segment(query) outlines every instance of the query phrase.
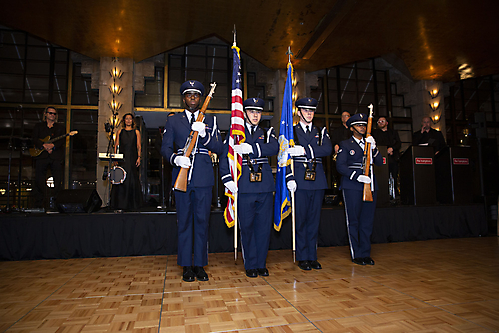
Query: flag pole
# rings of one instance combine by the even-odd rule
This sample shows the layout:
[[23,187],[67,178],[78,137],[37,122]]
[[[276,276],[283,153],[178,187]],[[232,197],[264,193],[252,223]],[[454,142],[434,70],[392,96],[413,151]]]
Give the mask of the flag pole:
[[[292,246],[293,262],[296,262],[296,225],[295,204],[295,192],[291,192],[292,210]],[[292,158],[291,167],[291,171],[294,176],[294,162]]]
[[[291,192],[292,215],[292,248],[293,262],[296,262],[296,224],[295,203],[295,192]],[[291,51],[290,46],[288,46],[288,50],[286,53],[288,56],[288,64],[292,63],[291,62],[291,55],[294,55]],[[291,172],[294,177],[294,161],[292,156],[291,158]]]
[[[233,194],[234,196],[234,258],[235,262],[237,260],[238,242],[238,192],[237,192]],[[237,163],[238,157],[238,153],[234,152],[234,165],[236,166],[234,170],[235,172],[234,182],[236,186],[237,189],[238,186],[238,180],[237,176],[238,172]]]
[[[237,261],[238,241],[238,193],[236,193],[238,192],[234,193],[234,260]],[[234,159],[234,167],[235,165],[234,172],[234,182],[236,186],[237,189],[238,185],[238,170],[237,166],[238,158],[238,153],[234,151],[233,157]],[[234,23],[233,38],[233,46],[236,47],[236,26]]]

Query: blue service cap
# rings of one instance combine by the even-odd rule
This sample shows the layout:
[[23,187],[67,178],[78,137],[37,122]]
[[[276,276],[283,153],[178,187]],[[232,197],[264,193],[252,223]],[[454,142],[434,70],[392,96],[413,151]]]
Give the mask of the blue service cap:
[[301,99],[300,99],[295,102],[295,106],[298,108],[312,109],[314,110],[317,108],[318,102],[316,99],[312,98],[303,98]]
[[357,125],[360,124],[367,125],[367,122],[368,118],[366,114],[358,113],[360,114],[355,114],[348,119],[346,123],[347,126],[350,127],[357,124]]
[[182,95],[186,93],[192,92],[196,92],[200,94],[202,97],[204,94],[204,89],[205,91],[203,84],[198,81],[194,80],[188,80],[182,84],[180,88],[180,92]]
[[250,109],[254,110],[263,111],[264,107],[264,100],[259,98],[247,98],[243,103],[244,110],[245,109]]

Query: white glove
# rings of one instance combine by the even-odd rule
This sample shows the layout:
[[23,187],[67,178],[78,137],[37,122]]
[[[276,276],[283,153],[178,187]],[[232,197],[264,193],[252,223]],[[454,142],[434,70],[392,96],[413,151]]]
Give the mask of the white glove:
[[287,187],[289,191],[293,193],[295,192],[297,188],[297,184],[295,180],[291,180],[287,182]]
[[292,156],[300,156],[305,155],[305,151],[304,147],[299,145],[295,145],[294,147],[289,147],[288,149],[288,153]]
[[200,137],[204,138],[206,135],[206,127],[205,123],[196,121],[192,124],[191,129],[198,132]]
[[368,184],[372,182],[371,181],[370,177],[363,175],[359,175],[357,179],[358,183],[359,182]]
[[242,143],[234,146],[234,151],[240,154],[248,154],[253,153],[253,149],[251,145],[247,143]]
[[191,165],[190,159],[188,157],[182,156],[176,156],[174,160],[174,164],[182,168],[189,168]]
[[231,181],[226,182],[224,185],[228,190],[234,194],[238,192],[238,188],[235,183],[235,182],[231,180]]
[[371,145],[371,150],[374,150],[376,147],[376,142],[373,136],[372,136],[365,138],[366,143],[370,143]]

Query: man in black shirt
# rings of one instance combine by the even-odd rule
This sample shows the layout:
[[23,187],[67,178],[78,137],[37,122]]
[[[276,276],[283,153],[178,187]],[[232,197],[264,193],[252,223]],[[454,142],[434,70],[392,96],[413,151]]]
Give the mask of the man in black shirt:
[[431,121],[430,117],[423,117],[421,125],[422,126],[421,130],[413,133],[413,145],[428,146],[432,146],[434,149],[435,155],[444,148],[446,147],[445,140],[441,132],[431,128]]
[[351,136],[351,131],[346,125],[347,120],[350,118],[350,114],[347,110],[343,111],[341,115],[341,119],[342,123],[340,127],[334,129],[331,127],[332,132],[330,136],[332,145],[334,150],[333,155],[335,155],[338,153],[339,145],[340,142],[349,139]]
[[36,124],[33,130],[32,138],[35,148],[42,150],[41,154],[34,157],[35,161],[35,184],[34,189],[35,203],[35,207],[45,207],[44,198],[47,187],[46,182],[46,177],[47,169],[50,168],[53,177],[54,185],[54,198],[57,194],[61,187],[65,140],[62,138],[52,143],[46,143],[47,139],[53,139],[65,134],[65,128],[61,125],[57,123],[57,110],[53,107],[47,107],[44,112],[43,118],[43,122]]
[[398,163],[400,156],[401,141],[397,131],[388,128],[388,122],[385,117],[382,116],[378,118],[377,124],[377,128],[372,131],[372,135],[375,139],[378,146],[386,146],[388,155],[387,159],[389,170],[389,174],[392,176],[393,180],[395,196],[399,195],[398,194],[397,184],[398,170]]

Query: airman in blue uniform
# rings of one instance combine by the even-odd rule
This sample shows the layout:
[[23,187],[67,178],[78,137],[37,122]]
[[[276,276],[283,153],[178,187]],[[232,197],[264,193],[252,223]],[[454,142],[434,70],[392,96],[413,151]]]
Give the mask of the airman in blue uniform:
[[[200,98],[204,93],[204,86],[198,81],[190,80],[181,85],[180,92],[183,96],[183,101],[186,107],[184,111],[169,117],[166,123],[162,142],[161,153],[173,166],[172,185],[176,181],[180,168],[189,168],[187,192],[175,191],[178,231],[178,265],[183,266],[183,281],[192,282],[196,278],[200,281],[208,281],[208,276],[203,268],[208,262],[208,228],[212,197],[212,188],[214,184],[214,175],[210,151],[217,154],[221,154],[223,145],[215,117],[207,114],[202,122],[195,121],[199,114]],[[198,139],[190,157],[183,156],[186,143],[191,131],[198,131]]]
[[[368,117],[364,114],[356,114],[348,119],[347,124],[353,134],[351,138],[341,142],[336,161],[337,171],[342,175],[340,187],[343,193],[351,256],[353,262],[360,265],[375,265],[370,253],[371,248],[370,239],[372,233],[378,186],[372,170],[372,164],[378,165],[382,165],[383,161],[382,156],[376,147],[376,143],[373,137],[365,138],[366,128]],[[364,147],[366,143],[370,143],[372,152],[372,160],[369,177],[363,174]],[[363,201],[363,191],[365,183],[370,184],[373,195],[373,202]]]
[[296,258],[299,262],[298,266],[303,270],[322,269],[321,265],[317,259],[317,243],[321,209],[325,190],[328,186],[322,163],[325,157],[330,155],[332,151],[332,144],[326,128],[319,129],[312,124],[318,101],[313,98],[302,98],[295,103],[301,121],[294,128],[294,138],[295,146],[289,149],[289,153],[293,157],[294,169],[294,177],[287,170],[287,186],[290,191],[295,192],[296,226]]
[[229,147],[227,139],[220,163],[220,174],[225,187],[233,193],[238,193],[238,219],[239,223],[244,264],[247,276],[252,278],[270,275],[266,266],[266,261],[270,240],[270,233],[272,228],[273,194],[275,190],[275,184],[268,158],[278,154],[279,146],[273,128],[265,129],[258,127],[265,102],[259,98],[249,98],[243,102],[245,117],[245,142],[235,146],[235,151],[242,154],[243,158],[241,175],[236,186],[230,172],[227,156]]

